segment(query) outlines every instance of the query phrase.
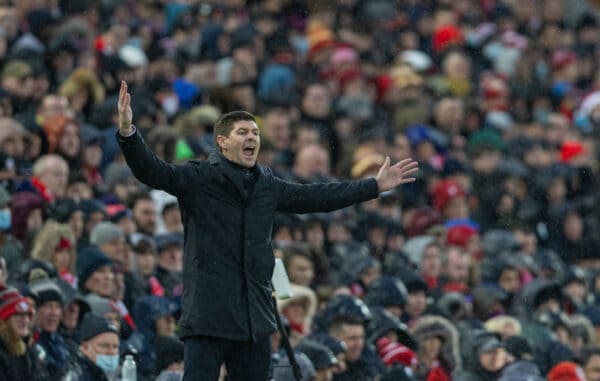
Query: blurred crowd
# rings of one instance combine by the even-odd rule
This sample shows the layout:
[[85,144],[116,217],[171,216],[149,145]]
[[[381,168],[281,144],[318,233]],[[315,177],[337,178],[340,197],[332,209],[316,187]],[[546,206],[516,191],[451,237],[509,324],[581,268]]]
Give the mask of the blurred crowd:
[[[259,161],[283,178],[303,183],[374,176],[388,155],[394,162],[410,156],[421,163],[417,181],[357,206],[330,214],[278,215],[271,234],[275,254],[284,261],[295,295],[276,304],[306,381],[495,381],[600,381],[600,215],[598,167],[600,154],[600,11],[596,2],[579,0],[233,0],[218,1],[176,0],[0,0],[0,380],[117,380],[124,355],[134,355],[139,380],[182,380],[184,344],[176,338],[181,307],[183,227],[176,197],[144,186],[132,176],[116,145],[117,96],[120,79],[129,82],[135,123],[149,145],[164,161],[176,163],[205,158],[214,146],[213,125],[222,113],[242,109],[257,115],[262,143]],[[272,335],[272,374],[275,381],[294,380],[279,332]]]

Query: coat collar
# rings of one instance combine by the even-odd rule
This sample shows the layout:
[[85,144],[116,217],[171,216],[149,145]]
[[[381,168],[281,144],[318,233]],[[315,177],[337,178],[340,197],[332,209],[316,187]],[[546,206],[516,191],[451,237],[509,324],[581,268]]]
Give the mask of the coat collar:
[[[229,165],[228,161],[221,152],[215,149],[213,149],[209,154],[208,158],[208,162],[212,165],[226,165],[226,167],[232,167],[234,166]],[[258,174],[261,175],[265,173],[264,169],[260,164],[256,164],[256,169]]]
[[209,163],[212,165],[216,165],[224,163],[225,158],[221,152],[216,149],[214,149],[210,151],[208,158]]
[[[241,173],[241,169],[237,171],[236,165],[228,161],[220,151],[215,149],[210,152],[208,159],[209,163],[214,166],[218,166],[220,170],[224,175],[234,186],[238,191],[243,201],[245,199],[244,195],[243,174]],[[257,183],[263,178],[264,170],[261,166],[257,164],[255,169],[257,173]]]

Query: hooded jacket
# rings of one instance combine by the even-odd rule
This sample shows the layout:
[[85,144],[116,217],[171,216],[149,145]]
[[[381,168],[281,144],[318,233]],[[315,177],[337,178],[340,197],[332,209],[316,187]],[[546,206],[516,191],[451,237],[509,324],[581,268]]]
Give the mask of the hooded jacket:
[[132,312],[137,329],[136,336],[141,336],[142,347],[138,357],[139,364],[138,365],[140,372],[145,375],[151,374],[154,370],[156,356],[153,343],[156,337],[156,322],[161,318],[170,315],[174,315],[177,310],[175,304],[170,302],[167,298],[155,296],[147,296],[137,301]]
[[[431,337],[438,337],[442,339],[442,346],[437,359],[440,364],[439,368],[449,375],[461,368],[461,360],[459,352],[458,343],[459,337],[458,332],[451,322],[441,316],[431,315],[425,315],[417,320],[411,329],[411,333],[416,342],[420,344],[424,340]],[[423,376],[427,374],[431,370],[417,368],[417,374]]]
[[0,321],[0,381],[37,381],[48,380],[49,376],[41,360],[43,354],[38,346],[27,347],[24,341],[20,339],[11,327],[4,321]]
[[462,352],[464,361],[463,367],[463,371],[455,374],[454,381],[493,381],[498,379],[501,374],[498,372],[491,372],[483,368],[479,360],[479,355],[482,350],[490,341],[494,341],[499,344],[500,342],[500,337],[493,333],[482,330],[477,330],[468,337],[464,339],[461,343]]
[[109,381],[104,371],[95,364],[82,353],[79,350],[76,355],[71,356],[71,360],[67,366],[61,381],[87,381],[91,380],[100,381]]
[[180,323],[180,338],[203,335],[234,340],[257,341],[276,330],[275,312],[270,281],[274,266],[274,259],[271,242],[271,233],[275,212],[307,213],[332,211],[378,197],[378,187],[375,179],[317,184],[295,184],[278,179],[269,168],[258,165],[250,169],[239,167],[229,161],[218,151],[211,152],[207,161],[191,161],[181,165],[171,165],[158,158],[144,142],[138,130],[132,136],[124,137],[117,133],[117,139],[128,164],[136,178],[150,187],[163,190],[177,197],[184,226],[183,308]]

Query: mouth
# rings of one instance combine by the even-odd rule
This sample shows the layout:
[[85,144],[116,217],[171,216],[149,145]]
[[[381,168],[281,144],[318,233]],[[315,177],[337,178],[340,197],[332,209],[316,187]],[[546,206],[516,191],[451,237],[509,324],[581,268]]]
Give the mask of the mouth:
[[243,152],[244,156],[251,157],[253,157],[255,153],[256,149],[256,147],[252,146],[248,146],[243,149]]

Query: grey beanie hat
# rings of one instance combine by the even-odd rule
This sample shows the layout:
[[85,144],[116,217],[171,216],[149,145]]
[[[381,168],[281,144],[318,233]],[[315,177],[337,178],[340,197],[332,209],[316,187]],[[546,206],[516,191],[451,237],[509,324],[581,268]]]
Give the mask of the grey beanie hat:
[[100,246],[104,244],[115,240],[121,238],[125,238],[124,232],[120,228],[119,226],[111,222],[101,222],[93,228],[90,234],[90,242],[95,245]]

